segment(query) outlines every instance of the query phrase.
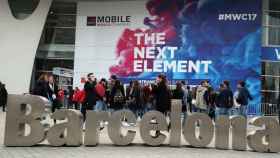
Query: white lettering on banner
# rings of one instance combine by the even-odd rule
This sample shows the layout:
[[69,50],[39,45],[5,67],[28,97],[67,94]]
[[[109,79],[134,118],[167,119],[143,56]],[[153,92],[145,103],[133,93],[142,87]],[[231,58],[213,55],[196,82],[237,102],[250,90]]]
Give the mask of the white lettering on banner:
[[212,61],[206,60],[199,60],[195,61],[189,60],[170,60],[172,61],[166,60],[156,60],[152,61],[146,60],[135,60],[134,63],[134,72],[161,72],[161,73],[170,71],[174,72],[187,73],[208,73],[209,71],[209,65],[213,64],[212,63]]
[[221,21],[255,21],[257,17],[257,14],[249,14],[245,13],[243,14],[229,13],[227,14],[219,14],[218,16],[218,20]]
[[[146,72],[144,73],[153,72],[157,72],[157,73],[170,71],[174,72],[185,73],[201,73],[205,74],[209,73],[209,67],[213,62],[209,60],[198,60],[194,61],[190,60],[174,60],[178,47],[170,46],[165,46],[165,33],[135,33],[136,41],[137,45],[134,49],[134,62],[133,64],[134,72]],[[143,44],[148,46],[141,46],[142,42]]]
[[[256,117],[251,120],[251,125],[259,128],[251,128],[251,132],[246,138],[247,124],[247,120],[242,116],[235,116],[230,118],[226,116],[222,116],[217,118],[216,122],[213,122],[208,115],[201,113],[193,113],[188,116],[183,125],[181,122],[181,110],[182,106],[180,100],[172,100],[172,104],[170,116],[171,129],[169,133],[167,129],[168,124],[164,115],[157,111],[146,112],[140,124],[140,130],[133,129],[129,129],[125,136],[122,132],[123,127],[121,123],[126,122],[136,124],[136,118],[132,112],[127,110],[122,110],[114,112],[109,116],[109,112],[96,112],[88,111],[86,125],[85,136],[83,141],[82,122],[82,115],[80,111],[76,110],[57,110],[50,118],[64,121],[47,128],[40,121],[44,115],[44,111],[47,101],[41,97],[30,95],[9,95],[8,100],[8,110],[6,116],[6,125],[4,143],[7,146],[17,147],[20,146],[33,146],[43,142],[46,138],[51,146],[79,146],[83,144],[87,146],[96,146],[99,142],[99,133],[103,131],[99,129],[100,122],[108,121],[108,133],[109,137],[115,145],[122,146],[130,145],[133,141],[138,130],[144,143],[150,146],[160,146],[168,138],[166,134],[160,132],[165,131],[170,135],[169,140],[170,146],[181,147],[181,133],[190,145],[194,147],[203,148],[207,147],[213,139],[216,141],[215,146],[218,149],[229,149],[229,140],[231,134],[232,138],[232,150],[247,150],[247,141],[249,146],[253,151],[262,152],[280,152],[280,127],[278,122],[275,118],[269,117]],[[25,135],[26,129],[26,125],[29,125],[30,129],[29,135]],[[150,131],[159,131],[159,135],[153,136]]]
[[277,60],[280,60],[280,54],[279,49],[275,48],[275,52],[277,57]]
[[[168,57],[172,58],[171,59],[175,57],[175,54],[178,48],[176,47],[169,47],[163,46],[165,47],[140,47],[142,48],[136,47],[134,49],[134,59],[140,59],[138,58],[147,59],[167,59]],[[169,57],[167,54],[170,54]]]

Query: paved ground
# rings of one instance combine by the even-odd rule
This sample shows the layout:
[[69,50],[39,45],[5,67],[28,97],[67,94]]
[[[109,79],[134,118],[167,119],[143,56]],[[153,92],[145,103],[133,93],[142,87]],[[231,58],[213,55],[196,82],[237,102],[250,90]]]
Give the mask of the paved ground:
[[[106,130],[103,131],[101,137],[100,145],[96,147],[61,147],[57,148],[51,147],[44,145],[33,147],[18,147],[14,148],[8,147],[3,146],[4,125],[5,121],[5,114],[0,111],[0,158],[65,158],[69,158],[73,157],[82,158],[91,158],[95,157],[102,158],[120,158],[150,158],[148,157],[157,158],[179,158],[183,157],[188,158],[225,158],[223,157],[232,158],[279,158],[280,154],[262,153],[251,152],[251,151],[244,152],[228,150],[217,150],[213,148],[213,141],[208,149],[201,149],[191,148],[186,146],[186,142],[182,141],[182,147],[178,148],[173,148],[166,145],[159,147],[148,147],[141,145],[142,142],[138,133],[133,145],[126,147],[117,147],[112,145],[107,135]],[[44,142],[45,145],[48,142]]]

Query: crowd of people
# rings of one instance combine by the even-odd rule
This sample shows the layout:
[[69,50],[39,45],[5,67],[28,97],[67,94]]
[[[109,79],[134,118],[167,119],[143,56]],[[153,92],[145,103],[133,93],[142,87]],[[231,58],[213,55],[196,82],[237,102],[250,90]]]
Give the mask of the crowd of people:
[[208,114],[213,119],[218,116],[223,115],[240,115],[247,116],[247,108],[249,100],[253,100],[243,80],[238,83],[236,92],[232,91],[229,80],[221,83],[217,90],[210,85],[209,81],[202,81],[200,85],[191,87],[184,82],[186,81],[177,81],[175,88],[172,88],[164,74],[158,75],[154,83],[141,84],[138,80],[131,81],[129,85],[125,86],[116,76],[112,75],[108,81],[103,78],[99,80],[95,77],[93,73],[89,73],[83,89],[76,87],[72,91],[72,88],[64,89],[60,89],[56,84],[52,75],[42,74],[32,92],[33,94],[45,97],[52,103],[52,112],[63,107],[81,110],[85,121],[87,110],[102,111],[114,111],[124,109],[128,109],[135,113],[136,116],[141,118],[145,112],[152,110],[157,110],[168,116],[170,111],[172,99],[180,99],[182,102],[182,112],[186,118],[187,113],[198,112]]

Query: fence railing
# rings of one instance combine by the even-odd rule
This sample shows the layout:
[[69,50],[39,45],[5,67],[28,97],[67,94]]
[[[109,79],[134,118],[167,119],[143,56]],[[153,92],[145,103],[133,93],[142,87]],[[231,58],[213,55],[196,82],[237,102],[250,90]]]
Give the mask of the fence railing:
[[278,113],[279,108],[278,110],[278,105],[276,104],[263,103],[260,105],[255,105],[253,104],[248,106],[248,115],[257,116],[255,115],[270,116],[278,116],[279,112]]

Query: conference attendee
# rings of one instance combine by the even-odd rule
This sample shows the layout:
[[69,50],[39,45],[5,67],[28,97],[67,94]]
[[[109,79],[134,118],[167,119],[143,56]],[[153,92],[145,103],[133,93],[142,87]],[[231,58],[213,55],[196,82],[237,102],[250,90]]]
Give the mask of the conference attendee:
[[6,107],[7,103],[8,95],[7,89],[6,88],[4,83],[3,85],[0,81],[0,106],[2,106],[2,111],[5,112],[6,111]]
[[120,80],[118,80],[114,75],[112,79],[111,77],[112,90],[111,88],[110,95],[110,108],[111,108],[116,111],[119,110],[123,109],[123,107],[125,103],[125,93],[124,88]]
[[135,81],[130,81],[128,86],[126,88],[126,100],[127,100],[131,99],[128,97],[130,97],[130,93],[133,86],[133,82]]
[[133,84],[130,90],[129,97],[129,109],[133,111],[137,118],[139,117],[142,118],[143,114],[142,107],[143,99],[142,101],[141,87],[139,81],[133,81]]
[[155,106],[156,110],[164,114],[168,114],[167,113],[170,108],[171,104],[171,93],[167,84],[167,80],[165,75],[161,74],[157,76],[156,83],[156,87],[155,85],[153,92],[154,90],[155,100]]
[[68,109],[71,109],[69,108],[73,109],[73,101],[72,103],[74,91],[72,87],[73,86],[68,86],[68,91],[67,100],[68,104],[66,105],[68,105]]
[[143,105],[144,114],[149,111],[154,110],[153,101],[152,89],[150,85],[146,84],[148,85],[144,85],[142,88]]
[[94,75],[92,74],[94,73],[89,73],[87,76],[87,80],[84,86],[84,88],[85,96],[84,101],[82,105],[81,111],[83,115],[84,121],[86,120],[86,111],[89,110],[93,110],[96,104],[96,92],[95,88],[96,84],[96,79]]
[[48,87],[47,92],[50,103],[51,101],[52,107],[52,112],[55,112],[56,109],[60,109],[62,103],[61,103],[57,97],[58,95],[58,87],[55,82],[53,75],[49,75],[48,78]]
[[243,117],[247,118],[247,109],[249,101],[249,100],[253,100],[253,99],[250,93],[246,87],[246,83],[244,81],[240,81],[237,86],[238,90],[238,95],[236,100],[240,105],[240,115],[245,116]]
[[81,90],[77,87],[76,86],[72,97],[72,102],[74,106],[75,111],[76,110],[79,110],[80,108],[80,104]]
[[195,104],[197,111],[197,112],[204,113],[208,113],[208,107],[207,103],[208,95],[207,97],[208,91],[207,93],[208,89],[208,85],[207,81],[202,81],[200,85],[197,87],[196,94],[196,100]]
[[240,105],[241,107],[240,103],[237,102],[237,99],[239,94],[239,90],[238,89],[234,92],[233,97],[233,107],[231,111],[231,115],[240,115]]
[[106,81],[105,79],[101,79],[99,83],[95,86],[96,94],[96,99],[97,99],[95,108],[93,109],[96,111],[103,111],[103,110],[105,111],[106,110],[106,106],[104,102],[104,100],[106,93]]
[[215,113],[216,107],[215,102],[217,95],[217,94],[214,89],[210,86],[209,85],[208,92],[208,98],[207,102],[208,108],[208,113],[209,117],[213,120],[215,120]]
[[58,91],[57,97],[58,105],[59,106],[61,107],[64,106],[64,99],[65,97],[64,92],[65,92],[63,88],[60,88]]
[[48,75],[46,74],[41,74],[37,81],[33,90],[32,89],[32,94],[35,95],[41,96],[46,98],[46,99],[50,100],[50,99],[48,95]]
[[233,93],[230,88],[229,86],[229,82],[227,80],[227,82],[220,85],[220,89],[218,95],[217,94],[216,105],[216,118],[217,118],[222,115],[224,115],[228,116],[230,113],[230,111],[233,106]]
[[184,100],[184,90],[183,86],[181,82],[176,82],[176,87],[173,91],[172,89],[172,99],[176,99],[181,100],[182,106],[182,112],[185,113],[187,108],[186,109],[186,104]]

